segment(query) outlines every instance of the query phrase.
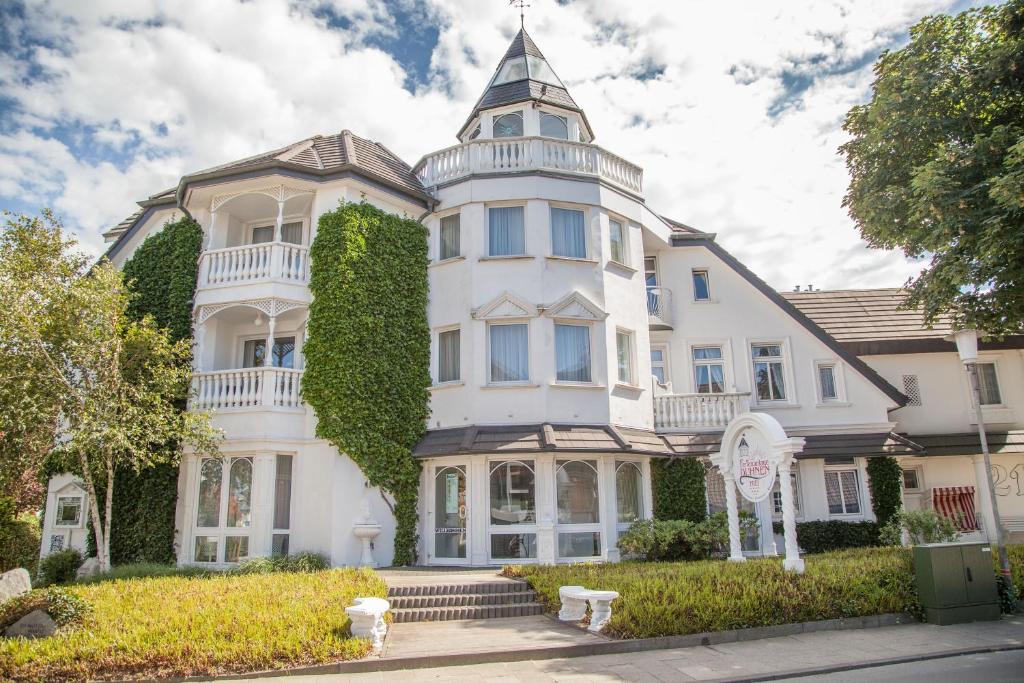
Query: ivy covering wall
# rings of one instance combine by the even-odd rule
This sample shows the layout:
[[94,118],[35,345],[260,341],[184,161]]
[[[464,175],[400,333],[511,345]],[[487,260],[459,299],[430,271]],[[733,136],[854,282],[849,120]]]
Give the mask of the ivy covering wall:
[[894,457],[875,457],[868,459],[866,467],[872,499],[872,508],[879,525],[884,526],[902,507],[902,468]]
[[428,413],[430,337],[427,315],[427,230],[422,224],[387,213],[367,203],[349,204],[321,215],[310,253],[312,302],[304,351],[306,366],[302,383],[302,398],[317,411],[317,436],[328,440],[359,466],[371,484],[384,490],[397,523],[393,564],[408,565],[416,562],[418,492],[420,468],[411,451],[423,434]]
[[660,458],[651,460],[652,485],[654,516],[656,520],[687,520],[699,523],[707,517],[705,470],[703,463],[695,458]]

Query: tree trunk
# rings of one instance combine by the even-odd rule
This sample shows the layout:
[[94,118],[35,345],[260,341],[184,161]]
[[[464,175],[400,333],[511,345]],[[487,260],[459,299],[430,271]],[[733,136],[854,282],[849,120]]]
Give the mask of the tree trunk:
[[110,565],[105,553],[107,547],[104,543],[103,535],[104,529],[101,521],[96,488],[91,473],[88,468],[88,459],[84,455],[80,459],[82,463],[82,477],[84,481],[88,495],[90,515],[92,520],[97,552],[97,559],[103,569]]
[[[110,569],[110,543],[112,520],[112,501],[114,489],[114,469],[111,454],[108,453],[106,460],[106,473],[107,473],[104,529],[103,538],[103,551],[102,555],[103,559],[100,560],[100,571],[106,571]],[[99,542],[97,542],[97,549],[99,549]]]

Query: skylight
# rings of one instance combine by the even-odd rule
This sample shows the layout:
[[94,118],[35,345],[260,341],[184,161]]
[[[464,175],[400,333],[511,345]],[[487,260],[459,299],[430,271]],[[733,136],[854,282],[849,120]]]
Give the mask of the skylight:
[[530,55],[508,58],[501,66],[492,81],[491,86],[500,85],[529,78],[533,80],[553,84],[560,87],[564,86],[544,59]]

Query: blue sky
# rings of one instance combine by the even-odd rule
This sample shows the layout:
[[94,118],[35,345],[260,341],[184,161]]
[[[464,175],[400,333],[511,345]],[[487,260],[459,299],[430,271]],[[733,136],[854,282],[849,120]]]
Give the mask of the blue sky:
[[[413,164],[425,153],[450,145],[519,25],[518,14],[503,0],[93,0],[86,2],[8,0],[0,3],[0,207],[22,212],[53,206],[91,254],[103,250],[101,232],[134,211],[134,202],[171,186],[184,173],[346,128],[381,142]],[[868,98],[872,64],[881,51],[905,43],[909,26],[928,13],[956,11],[976,3],[947,0],[734,0],[730,1],[532,0],[527,28],[593,124],[600,145],[644,167],[648,202],[655,210],[719,235],[720,241],[777,288],[810,283],[826,288],[899,285],[920,267],[897,254],[868,250],[840,205],[848,176],[836,149],[845,139],[840,127],[846,110]]]

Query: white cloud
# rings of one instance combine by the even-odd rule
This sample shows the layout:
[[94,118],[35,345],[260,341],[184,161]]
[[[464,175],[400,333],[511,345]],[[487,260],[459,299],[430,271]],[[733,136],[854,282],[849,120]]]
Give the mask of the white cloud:
[[[381,141],[412,164],[426,152],[449,145],[517,29],[518,17],[501,2],[345,0],[223,2],[207,0],[106,0],[81,3],[30,1],[24,29],[50,46],[33,48],[32,65],[17,53],[0,57],[0,88],[19,105],[7,118],[12,129],[0,138],[0,195],[32,203],[50,202],[66,215],[90,249],[100,248],[100,232],[134,210],[133,201],[168,187],[183,173],[277,147],[307,136],[347,128]],[[526,17],[529,30],[594,126],[600,144],[644,167],[648,202],[658,211],[719,235],[720,242],[776,287],[812,282],[819,287],[898,285],[919,268],[898,255],[867,250],[840,204],[848,178],[838,151],[844,112],[867,97],[872,59],[925,13],[948,10],[951,0],[860,0],[761,2],[656,2],[652,0],[582,0],[564,5],[535,0]],[[427,83],[408,92],[405,73],[396,58],[373,46],[375,37],[402,38],[395,8],[415,8],[418,21],[432,21],[441,28]],[[88,132],[89,150],[54,139],[54,133],[69,129]],[[643,81],[636,76],[654,69],[661,75]],[[7,30],[19,32],[21,23],[12,18]]]

